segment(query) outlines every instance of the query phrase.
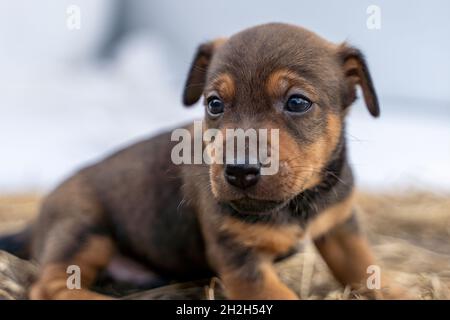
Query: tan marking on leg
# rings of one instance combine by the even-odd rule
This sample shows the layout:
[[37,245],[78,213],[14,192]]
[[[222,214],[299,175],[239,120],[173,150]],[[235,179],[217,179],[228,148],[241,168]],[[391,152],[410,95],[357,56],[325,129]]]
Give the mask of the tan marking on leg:
[[362,235],[343,231],[332,232],[317,241],[315,243],[319,251],[334,275],[343,285],[350,285],[354,288],[358,289],[362,287],[366,287],[366,281],[369,276],[366,271],[368,266],[375,264],[375,260],[366,240]]
[[[108,299],[109,297],[89,291],[89,286],[94,282],[99,271],[107,265],[111,258],[114,250],[114,246],[111,239],[105,236],[91,236],[83,247],[70,261],[63,263],[54,263],[43,266],[42,271],[37,282],[33,284],[30,293],[31,299],[90,299]],[[77,265],[81,271],[81,289],[67,289],[67,280],[69,276],[66,272],[68,265]]]
[[222,279],[224,283],[226,294],[229,299],[252,299],[275,300],[295,300],[299,297],[280,280],[272,264],[270,263],[264,263],[260,265],[260,269],[262,276],[260,280],[254,281],[249,281],[244,278],[238,273],[234,273],[232,272],[222,275]]
[[316,240],[315,244],[318,250],[334,275],[343,285],[349,285],[361,294],[377,299],[413,299],[408,291],[394,284],[382,271],[380,275],[380,289],[374,288],[369,289],[367,285],[367,280],[372,274],[367,272],[367,268],[371,265],[376,265],[376,261],[367,241],[363,235],[353,232],[344,226],[337,226],[336,228],[324,236]]

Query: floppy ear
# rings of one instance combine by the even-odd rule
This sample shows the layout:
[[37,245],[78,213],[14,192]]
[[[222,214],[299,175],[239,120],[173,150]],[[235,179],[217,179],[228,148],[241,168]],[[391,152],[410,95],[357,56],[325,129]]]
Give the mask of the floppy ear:
[[371,115],[375,117],[379,116],[380,112],[378,100],[367,64],[363,55],[358,49],[343,44],[340,49],[340,55],[347,83],[346,88],[346,93],[344,99],[345,107],[346,107],[353,103],[356,97],[356,84],[361,87],[365,103]]
[[214,54],[218,47],[225,42],[225,39],[218,39],[202,44],[198,47],[189,71],[187,79],[185,85],[183,95],[183,102],[185,106],[190,106],[196,103],[200,98],[203,92],[204,87],[206,79],[208,68]]

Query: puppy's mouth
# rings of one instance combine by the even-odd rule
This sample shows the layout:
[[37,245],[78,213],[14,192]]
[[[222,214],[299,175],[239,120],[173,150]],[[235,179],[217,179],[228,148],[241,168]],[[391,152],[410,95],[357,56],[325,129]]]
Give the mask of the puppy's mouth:
[[280,209],[286,205],[286,201],[263,200],[248,198],[250,197],[246,197],[236,200],[229,201],[229,205],[235,210],[241,213],[246,214],[269,214],[274,211],[276,211]]

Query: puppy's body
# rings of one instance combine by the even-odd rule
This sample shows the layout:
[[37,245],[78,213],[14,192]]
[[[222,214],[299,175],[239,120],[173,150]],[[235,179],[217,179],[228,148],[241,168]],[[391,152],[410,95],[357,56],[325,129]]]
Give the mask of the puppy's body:
[[[99,163],[86,168],[65,182],[48,197],[43,204],[42,213],[36,224],[33,256],[43,264],[65,258],[84,244],[85,240],[92,235],[110,235],[118,249],[127,255],[135,258],[146,264],[159,273],[177,278],[183,278],[201,275],[208,269],[205,259],[202,238],[197,217],[192,204],[184,201],[182,167],[174,165],[170,160],[171,149],[174,145],[170,141],[170,133],[164,133],[148,140],[143,141],[118,152]],[[60,251],[54,249],[63,241],[69,246]]]
[[[97,250],[114,251],[134,259],[165,278],[180,280],[201,278],[218,274],[215,264],[228,263],[245,265],[253,260],[251,251],[264,250],[275,260],[294,252],[297,244],[315,224],[323,210],[347,197],[352,190],[352,177],[344,156],[339,157],[336,162],[329,163],[333,173],[327,176],[327,183],[295,198],[287,205],[276,212],[259,216],[248,216],[214,201],[209,189],[208,165],[174,165],[169,159],[174,143],[170,141],[170,131],[123,149],[98,163],[83,169],[63,183],[44,200],[39,218],[33,226],[32,257],[42,265],[49,265],[55,262],[63,262],[67,265],[78,252],[82,251],[89,239],[100,237],[111,238],[115,246],[100,246]],[[205,247],[205,238],[212,244],[217,240],[227,247],[229,258],[208,254]],[[342,223],[349,215],[338,219]],[[249,263],[248,267],[251,271],[253,266]],[[44,295],[38,298],[51,298]],[[334,217],[326,217],[331,221]]]
[[[365,240],[358,232],[353,214],[353,177],[347,161],[345,138],[345,116],[348,108],[355,98],[355,86],[360,84],[369,110],[374,116],[378,115],[378,103],[365,62],[358,51],[343,45],[334,45],[301,28],[280,24],[269,24],[246,30],[228,39],[211,42],[200,46],[193,63],[184,94],[184,104],[191,105],[204,95],[206,113],[203,129],[213,128],[223,132],[232,128],[280,129],[279,172],[270,176],[259,176],[260,167],[214,164],[208,165],[174,165],[171,160],[172,143],[168,132],[119,152],[99,163],[84,169],[64,183],[46,199],[34,229],[33,255],[42,264],[42,273],[31,292],[32,298],[103,298],[87,289],[100,270],[107,266],[115,251],[120,251],[139,260],[150,269],[171,278],[184,279],[216,274],[223,279],[229,298],[278,299],[292,299],[298,297],[278,279],[272,262],[294,251],[299,240],[310,235],[333,272],[342,283],[358,286],[366,279],[366,267],[374,262]],[[83,273],[84,291],[66,290],[66,269],[69,264],[79,265]]]

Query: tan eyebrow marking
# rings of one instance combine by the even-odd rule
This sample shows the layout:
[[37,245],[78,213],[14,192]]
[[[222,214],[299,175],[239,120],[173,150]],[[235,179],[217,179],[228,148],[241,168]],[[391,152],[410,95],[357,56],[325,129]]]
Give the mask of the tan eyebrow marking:
[[226,101],[232,101],[235,95],[235,82],[230,74],[226,73],[223,73],[215,78],[212,82],[209,89],[217,91],[221,98]]
[[269,96],[275,98],[283,97],[287,92],[290,88],[295,86],[306,91],[306,92],[314,96],[310,98],[315,98],[317,95],[315,88],[311,84],[301,77],[294,72],[286,69],[281,69],[273,72],[268,78],[266,84],[266,90]]

